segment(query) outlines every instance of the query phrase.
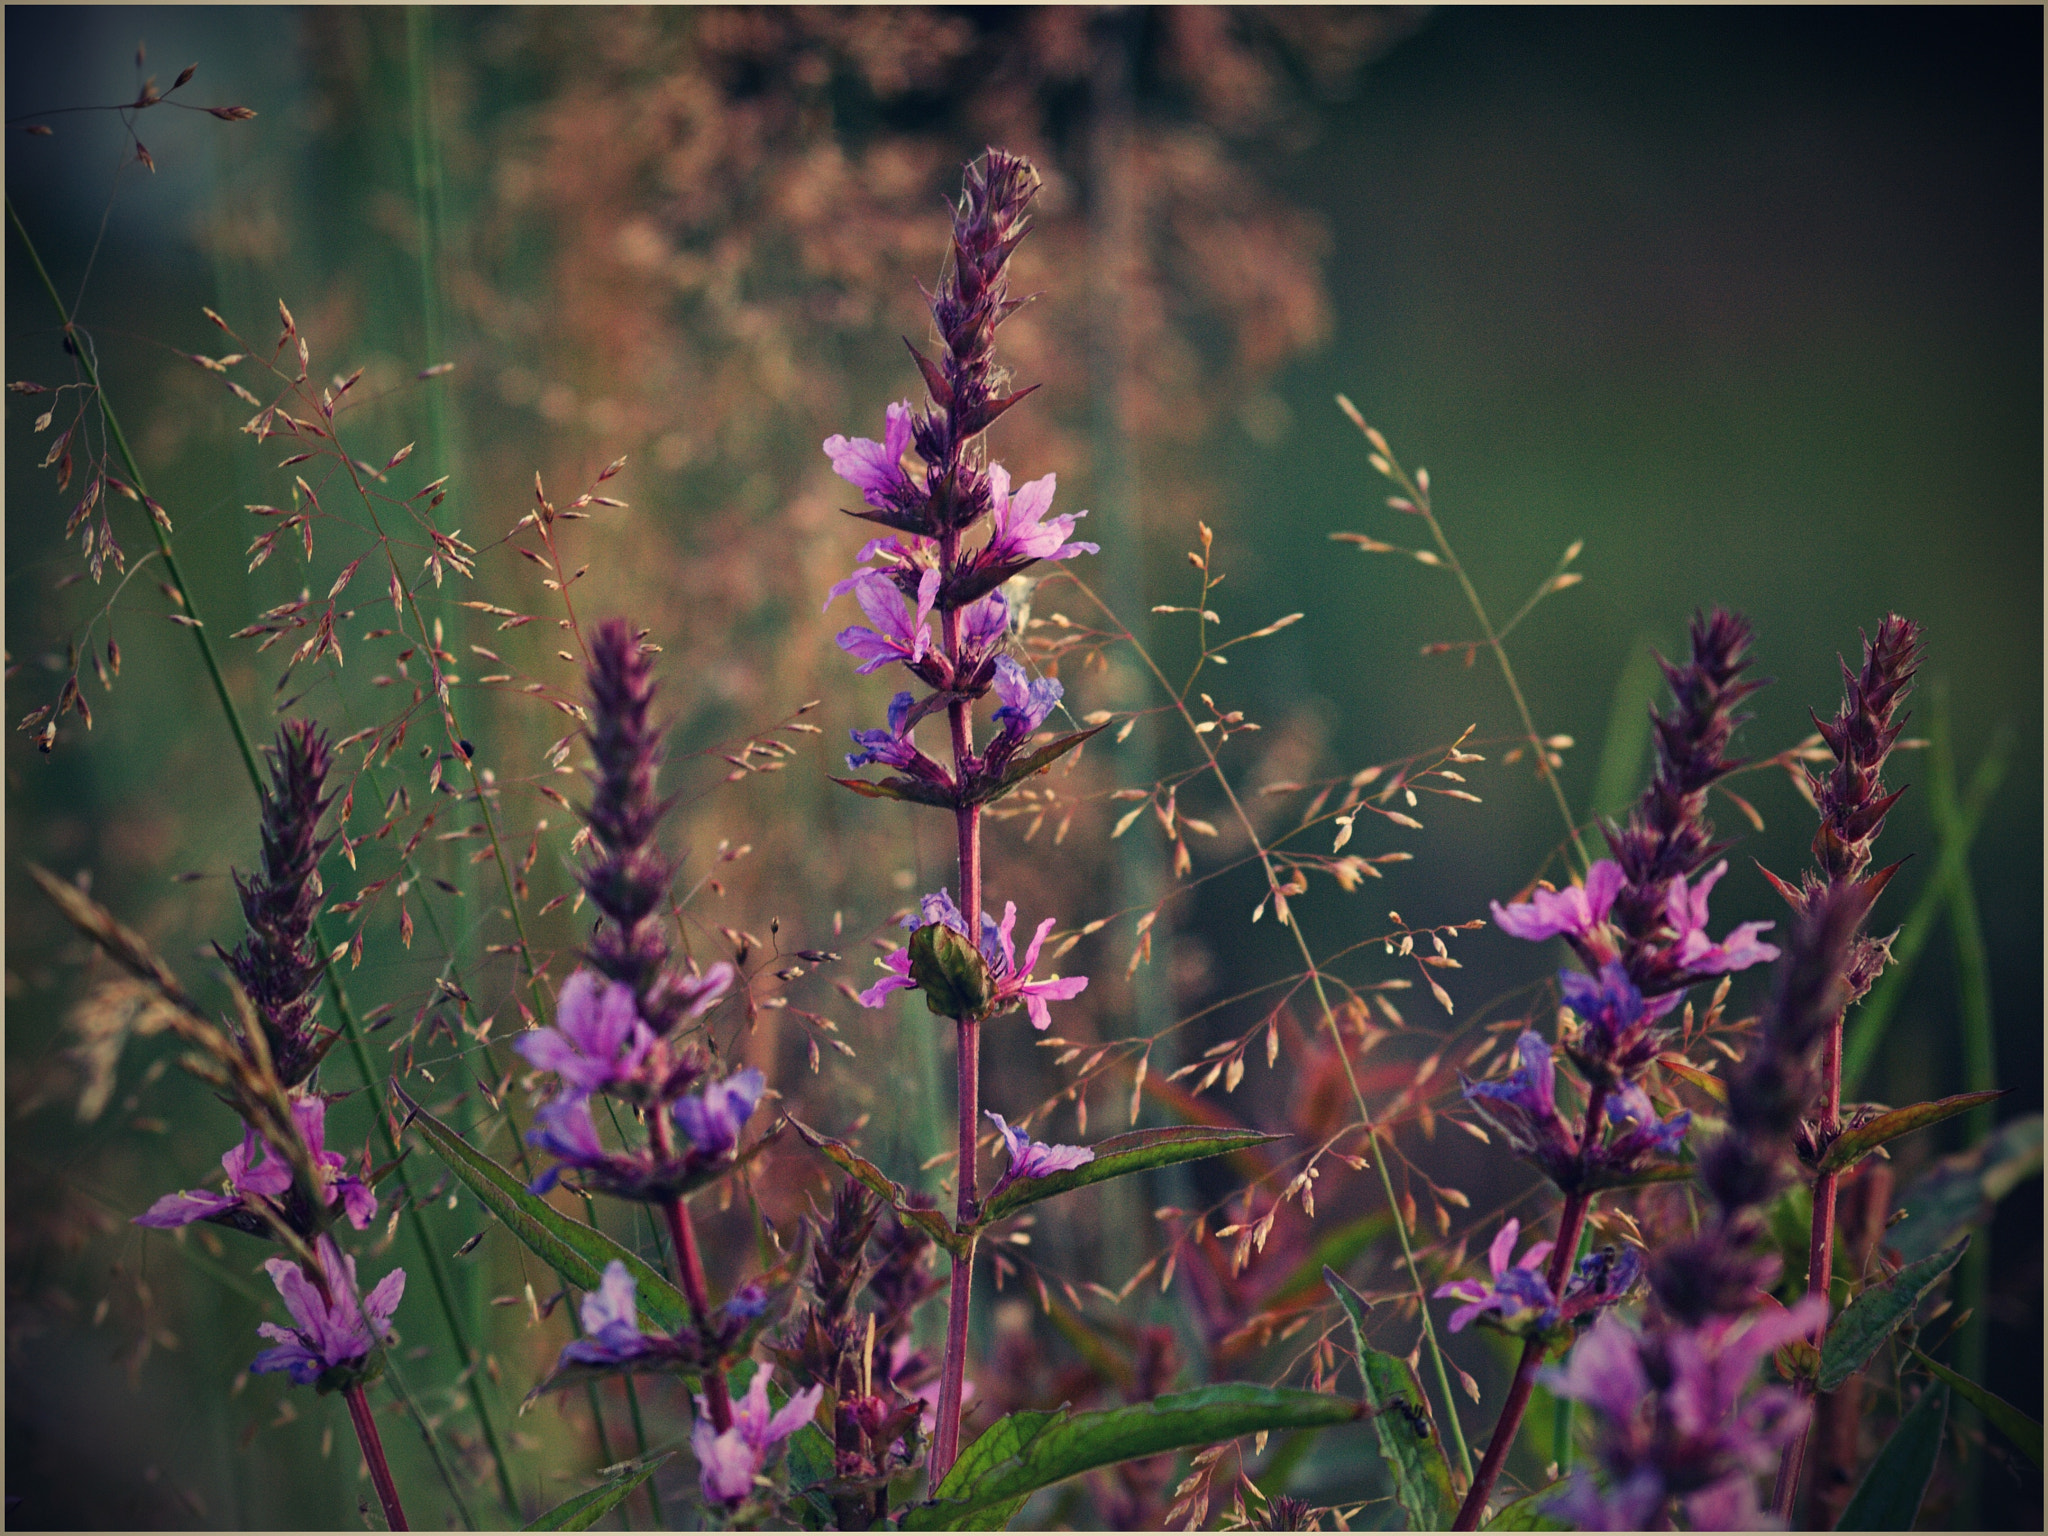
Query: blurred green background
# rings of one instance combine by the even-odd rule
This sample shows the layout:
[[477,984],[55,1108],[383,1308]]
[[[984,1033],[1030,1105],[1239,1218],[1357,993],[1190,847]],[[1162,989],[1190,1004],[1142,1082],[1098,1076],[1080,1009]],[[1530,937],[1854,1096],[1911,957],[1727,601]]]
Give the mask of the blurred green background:
[[[1420,648],[1474,634],[1447,574],[1328,541],[1340,529],[1416,544],[1331,397],[1341,390],[1434,482],[1437,514],[1496,619],[1514,611],[1573,539],[1587,580],[1537,609],[1510,648],[1539,728],[1571,736],[1563,788],[1584,817],[1615,723],[1640,719],[1648,647],[1675,654],[1694,608],[1725,603],[1752,617],[1766,690],[1737,746],[1755,756],[1790,748],[1839,702],[1837,658],[1889,609],[1928,627],[1914,735],[1944,688],[1963,779],[2007,729],[2011,761],[1970,861],[1987,954],[2003,1121],[2041,1108],[2042,20],[2038,9],[799,12],[9,8],[7,194],[82,322],[217,638],[362,552],[342,534],[246,574],[247,505],[286,494],[273,449],[235,433],[248,413],[184,355],[226,350],[202,304],[265,347],[282,296],[314,346],[314,378],[366,366],[359,455],[421,443],[405,474],[455,476],[442,522],[484,548],[477,597],[541,612],[536,580],[495,542],[530,505],[536,469],[559,506],[621,452],[629,510],[578,527],[581,613],[631,612],[667,649],[682,849],[754,842],[713,921],[824,944],[843,910],[847,949],[944,870],[944,829],[825,790],[844,729],[873,723],[889,688],[849,679],[816,602],[861,542],[815,445],[833,431],[870,435],[913,378],[896,335],[923,336],[915,280],[935,277],[959,163],[992,141],[1035,156],[1048,182],[1017,281],[1043,295],[1003,333],[1018,379],[1047,384],[994,444],[1020,478],[1052,471],[1106,555],[1078,567],[1127,617],[1194,598],[1183,553],[1210,522],[1230,632],[1308,614],[1204,683],[1267,729],[1234,749],[1241,783],[1326,776],[1516,725],[1496,671]],[[18,1525],[334,1525],[358,1486],[321,1441],[334,1405],[262,1380],[230,1397],[265,1287],[240,1248],[202,1271],[124,1222],[160,1191],[199,1180],[231,1137],[205,1095],[132,1048],[108,1113],[79,1125],[57,1053],[84,959],[25,881],[23,860],[92,875],[95,893],[209,986],[196,947],[238,932],[227,871],[253,859],[252,803],[187,637],[167,624],[148,568],[112,602],[123,675],[49,758],[9,737],[9,1498]],[[1414,863],[1352,898],[1319,883],[1301,906],[1324,952],[1378,931],[1386,905],[1415,923],[1465,921],[1530,879],[1561,831],[1547,792],[1493,749],[1471,785],[1487,802],[1426,813]],[[1122,927],[1074,956],[1099,979],[1068,1033],[1114,1038],[1294,968],[1277,932],[1243,926],[1259,883],[1240,870],[1169,909],[1158,965],[1126,987]],[[7,640],[13,717],[51,700],[112,585],[77,584],[30,399],[12,399],[7,418]],[[1059,853],[999,833],[990,858],[1030,921],[1148,904],[1163,877],[1159,839],[1111,844],[1097,803]],[[1864,1095],[1900,1104],[1964,1086],[1957,975],[1944,926],[1907,987]],[[2040,1218],[2030,1187],[1993,1231],[1986,1384],[2040,1412]],[[1802,866],[1812,816],[1780,773],[1741,783],[1765,830],[1718,802],[1722,831],[1744,834],[1716,903],[1724,923],[1777,911],[1753,859],[1788,877]],[[293,695],[341,735],[376,718],[379,653],[355,640],[348,666],[274,692],[280,658],[231,649],[230,680],[253,722]],[[821,696],[825,751],[721,793],[722,762],[691,757]],[[191,100],[256,108],[249,124],[157,107],[136,117],[151,175],[111,113],[50,117],[53,137],[23,136],[16,115],[120,100],[198,60]],[[1903,918],[1936,865],[1925,753],[1904,754],[1882,857],[1912,857],[1885,900]],[[8,378],[69,379],[45,297],[8,233]],[[844,1062],[825,1069],[847,1117],[871,1108],[903,1177],[937,1144],[885,1083]],[[508,778],[568,722],[478,693],[475,736]],[[1465,941],[1453,990],[1471,1009],[1541,974],[1530,952],[1488,933]],[[505,1357],[507,1416],[541,1357],[486,1300],[519,1284],[513,1255],[462,1277]],[[1150,726],[1093,770],[1130,784],[1192,760]],[[572,690],[545,624],[496,642],[482,623],[458,633]],[[354,990],[415,1004],[433,960],[390,947]],[[856,1020],[863,1059],[932,1086],[932,1052]],[[2040,1490],[1997,1466],[1983,1486],[1987,1524],[2036,1524]],[[1140,701],[1134,670],[1065,674],[1075,712]],[[468,952],[500,938],[487,892],[447,908]],[[1900,1182],[1963,1138],[1957,1121],[1899,1148]],[[1043,1055],[1018,1046],[1003,1083],[1054,1089]],[[753,1054],[802,1073],[801,1038],[772,1030]],[[536,900],[566,885],[560,836],[536,873]],[[519,1426],[558,1445],[568,1423],[549,1409]],[[1440,1147],[1469,1185],[1499,1163]],[[1184,661],[1185,630],[1136,625]],[[449,1251],[479,1224],[468,1210],[445,1218]],[[1614,750],[1630,794],[1648,759]]]

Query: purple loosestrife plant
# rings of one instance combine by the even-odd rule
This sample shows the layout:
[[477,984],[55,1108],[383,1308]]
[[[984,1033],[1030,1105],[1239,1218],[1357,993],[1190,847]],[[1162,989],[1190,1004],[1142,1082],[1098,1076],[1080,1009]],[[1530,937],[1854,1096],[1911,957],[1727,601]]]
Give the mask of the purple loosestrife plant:
[[[1751,632],[1744,619],[1719,610],[1693,620],[1687,664],[1662,663],[1674,699],[1669,710],[1653,718],[1658,765],[1625,826],[1605,829],[1613,859],[1593,862],[1583,883],[1563,891],[1539,890],[1529,902],[1492,907],[1497,924],[1511,936],[1534,942],[1562,936],[1589,970],[1560,972],[1560,992],[1574,1023],[1559,1045],[1585,1080],[1584,1106],[1576,1128],[1557,1107],[1555,1063],[1540,1035],[1524,1032],[1519,1072],[1499,1084],[1465,1083],[1464,1097],[1505,1135],[1511,1148],[1541,1168],[1563,1193],[1557,1237],[1541,1284],[1551,1298],[1568,1293],[1580,1238],[1594,1193],[1631,1179],[1677,1153],[1690,1124],[1689,1113],[1659,1120],[1639,1082],[1667,1041],[1658,1021],[1678,1005],[1686,985],[1776,958],[1777,950],[1757,937],[1768,924],[1742,924],[1717,944],[1708,933],[1707,899],[1726,863],[1700,873],[1719,850],[1704,815],[1707,790],[1736,766],[1727,756],[1741,701],[1761,685],[1743,678]],[[1457,1518],[1458,1529],[1475,1530],[1520,1425],[1543,1355],[1558,1339],[1547,1326],[1531,1332],[1491,1439]]]
[[[182,1191],[164,1196],[132,1222],[148,1227],[172,1228],[203,1220],[257,1235],[273,1235],[273,1217],[301,1237],[315,1235],[316,1225],[312,1208],[294,1194],[294,1175],[289,1159],[251,1128],[246,1128],[242,1142],[221,1157],[231,1192]],[[319,1198],[324,1206],[339,1205],[353,1228],[366,1230],[379,1205],[365,1179],[348,1174],[345,1154],[325,1150],[326,1100],[316,1095],[304,1095],[291,1100],[292,1115],[319,1183]]]
[[[877,764],[900,773],[878,783],[845,780],[865,792],[940,806],[955,814],[960,904],[943,891],[925,899],[910,945],[884,964],[889,974],[861,999],[876,1007],[894,990],[920,987],[932,1012],[954,1019],[958,1041],[959,1223],[967,1229],[982,1208],[976,1182],[979,1031],[987,1017],[1021,1004],[1039,1029],[1049,1024],[1048,1003],[1078,994],[1085,978],[1029,980],[1052,921],[1042,923],[1020,961],[1013,944],[1014,903],[997,925],[983,914],[980,808],[1090,734],[1080,731],[1031,753],[1024,749],[1061,697],[1057,681],[1031,678],[1003,649],[1010,615],[999,587],[1035,563],[1097,550],[1071,537],[1078,514],[1051,515],[1056,481],[1051,474],[1013,488],[1010,472],[975,449],[978,438],[1030,390],[998,395],[993,354],[996,329],[1023,301],[1008,297],[1008,259],[1028,231],[1027,208],[1037,188],[1037,174],[1026,160],[992,149],[968,168],[953,223],[951,264],[929,301],[942,352],[936,361],[909,344],[929,395],[922,412],[905,402],[888,407],[882,441],[832,436],[823,445],[835,471],[860,491],[862,506],[850,514],[891,530],[860,550],[861,566],[827,596],[854,595],[868,621],[842,629],[837,642],[867,673],[900,662],[929,693],[896,695],[885,730],[855,730],[851,768]],[[957,1457],[973,1253],[972,1238],[955,1262],[930,1478],[936,1487]],[[950,761],[931,757],[911,740],[919,720],[944,714]],[[972,709],[992,688],[999,697],[994,738],[976,751]],[[977,545],[967,541],[984,520],[990,526]]]

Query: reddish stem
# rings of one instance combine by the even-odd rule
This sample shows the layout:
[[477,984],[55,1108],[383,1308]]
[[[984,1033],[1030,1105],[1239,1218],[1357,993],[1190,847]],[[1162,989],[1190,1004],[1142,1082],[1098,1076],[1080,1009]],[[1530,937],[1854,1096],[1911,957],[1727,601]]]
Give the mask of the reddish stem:
[[[1481,1462],[1453,1528],[1462,1531],[1476,1530],[1524,1417],[1544,1351],[1543,1340],[1533,1336],[1526,1341],[1511,1386]],[[1556,1241],[1550,1256],[1546,1277],[1553,1295],[1561,1298],[1573,1265],[1591,1203],[1590,1193],[1567,1194],[1560,1216]],[[1606,1087],[1596,1085],[1589,1094],[1580,1146],[1583,1152],[1597,1145],[1603,1120]]]
[[410,1530],[390,1469],[363,1385],[358,1383],[343,1390],[353,1425],[389,1528],[394,1531]]
[[[679,1282],[699,1331],[708,1337],[709,1301],[705,1272],[685,1201],[679,1195],[662,1206],[676,1255]],[[733,1427],[732,1406],[722,1364],[716,1363],[703,1372],[706,1406],[716,1430],[721,1434]],[[674,1152],[672,1121],[665,1106],[657,1106],[651,1116],[653,1144],[658,1155],[666,1161]]]
[[[1832,1170],[1819,1172],[1814,1185],[1807,1274],[1807,1294],[1831,1297],[1838,1174]],[[1843,1014],[1835,1016],[1824,1046],[1821,1066],[1823,1079],[1818,1144],[1825,1147],[1841,1129],[1841,1069]],[[1807,1427],[1784,1450],[1773,1496],[1773,1511],[1789,1526],[1813,1425],[1810,1418]],[[1822,1321],[1811,1341],[1817,1346],[1825,1339],[1827,1320]],[[1796,1387],[1803,1396],[1812,1397],[1813,1382],[1802,1379]]]

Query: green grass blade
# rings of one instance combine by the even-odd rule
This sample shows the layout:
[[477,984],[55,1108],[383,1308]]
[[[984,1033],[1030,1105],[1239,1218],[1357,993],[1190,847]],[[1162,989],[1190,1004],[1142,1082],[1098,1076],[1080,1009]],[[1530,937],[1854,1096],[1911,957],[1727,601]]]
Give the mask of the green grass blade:
[[565,1501],[522,1528],[531,1531],[579,1531],[589,1529],[653,1475],[674,1453],[669,1452],[621,1471],[605,1482]]
[[1947,1410],[1949,1388],[1938,1382],[1922,1395],[1876,1458],[1838,1523],[1838,1530],[1907,1531],[1912,1529],[1938,1456]]

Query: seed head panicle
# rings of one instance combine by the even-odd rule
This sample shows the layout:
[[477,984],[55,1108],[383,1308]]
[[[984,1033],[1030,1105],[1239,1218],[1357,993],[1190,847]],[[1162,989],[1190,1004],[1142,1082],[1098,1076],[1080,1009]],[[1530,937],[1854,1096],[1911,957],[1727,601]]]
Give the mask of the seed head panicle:
[[315,1024],[320,999],[313,992],[322,972],[322,957],[311,935],[322,893],[317,864],[333,838],[317,836],[318,822],[332,798],[324,789],[333,758],[328,738],[312,721],[290,720],[281,725],[273,748],[270,784],[263,797],[261,821],[262,868],[254,877],[235,877],[249,932],[233,952],[217,949],[253,1004],[281,1083],[289,1088],[306,1078],[318,1064],[333,1036]]

